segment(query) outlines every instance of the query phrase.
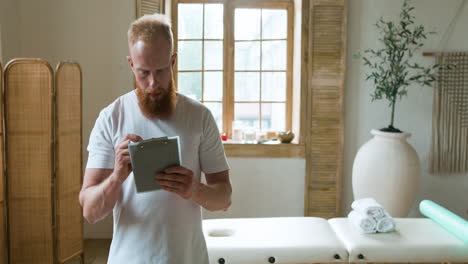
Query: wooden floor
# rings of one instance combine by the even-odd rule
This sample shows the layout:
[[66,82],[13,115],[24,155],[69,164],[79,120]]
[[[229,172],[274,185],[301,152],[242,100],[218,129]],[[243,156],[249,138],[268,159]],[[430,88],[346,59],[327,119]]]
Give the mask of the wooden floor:
[[[109,251],[111,240],[109,239],[86,239],[85,242],[85,264],[107,264],[107,259]],[[79,258],[65,262],[65,264],[80,264]],[[468,264],[468,263],[449,263],[452,264]],[[387,264],[393,264],[391,263],[384,263]],[[427,264],[433,264],[431,263],[424,263]]]
[[[110,246],[111,240],[109,239],[90,239],[85,241],[85,264],[106,264]],[[65,264],[80,264],[79,259],[74,259],[66,262]]]

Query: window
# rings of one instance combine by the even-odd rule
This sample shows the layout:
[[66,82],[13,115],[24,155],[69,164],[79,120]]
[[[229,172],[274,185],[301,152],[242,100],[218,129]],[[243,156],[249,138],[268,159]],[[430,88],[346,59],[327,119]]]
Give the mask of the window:
[[224,68],[223,47],[224,43],[223,14],[223,4],[178,4],[178,5],[178,23],[177,46],[178,54],[177,77],[177,87],[181,93],[198,100],[205,104],[212,112],[218,125],[219,130],[223,132],[223,99],[224,87],[223,82]]
[[262,132],[291,130],[292,115],[292,3],[288,1],[244,1],[240,0],[218,1],[195,1],[179,0],[175,5],[176,9],[173,18],[178,58],[176,81],[179,92],[202,102],[212,111],[220,131],[231,132],[233,123]]

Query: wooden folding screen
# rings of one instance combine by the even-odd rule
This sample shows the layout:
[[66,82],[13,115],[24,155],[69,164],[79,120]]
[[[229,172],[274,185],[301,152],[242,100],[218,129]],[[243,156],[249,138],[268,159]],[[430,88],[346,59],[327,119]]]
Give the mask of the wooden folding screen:
[[[5,220],[4,222],[5,214],[5,205],[4,184],[4,180],[3,155],[3,151],[1,151],[3,148],[3,126],[1,125],[3,120],[2,109],[0,106],[0,264],[6,263],[6,237]],[[0,90],[3,86],[3,69],[0,63]],[[1,101],[1,92],[0,94],[0,103]]]
[[55,183],[56,187],[57,247],[57,257],[59,264],[80,254],[83,261],[83,225],[82,210],[79,203],[78,198],[82,182],[82,129],[81,125],[82,115],[82,110],[81,106],[82,98],[82,82],[80,66],[76,63],[58,63],[55,75],[56,85],[56,147],[55,152],[56,170]]
[[8,257],[9,263],[21,264],[26,263],[61,263],[83,253],[83,245],[82,214],[78,199],[82,178],[81,134],[81,70],[77,64],[58,64],[55,82],[53,71],[46,61],[39,59],[15,59],[8,63],[5,69],[4,81],[5,154],[7,193],[7,203]]
[[306,168],[305,215],[329,218],[340,216],[341,188],[343,165],[344,131],[344,95],[346,64],[347,0],[304,0],[302,4],[303,15],[302,28],[302,87],[301,101],[304,111],[301,117],[301,134],[305,137],[306,147]]
[[54,259],[53,232],[53,191],[52,187],[53,165],[53,92],[53,72],[48,63],[42,60],[16,59],[8,63],[5,69],[4,103],[5,111],[5,135],[6,139],[5,150],[5,157],[7,184],[7,196],[9,243],[9,262],[17,264],[41,263],[48,264],[53,263]]

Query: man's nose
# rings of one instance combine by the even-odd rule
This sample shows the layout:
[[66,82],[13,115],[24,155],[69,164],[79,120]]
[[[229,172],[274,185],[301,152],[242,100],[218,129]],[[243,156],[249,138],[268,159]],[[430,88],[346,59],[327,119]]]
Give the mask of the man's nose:
[[151,87],[156,88],[159,82],[159,79],[157,75],[153,73],[152,74],[151,73],[149,77],[150,79],[150,83]]

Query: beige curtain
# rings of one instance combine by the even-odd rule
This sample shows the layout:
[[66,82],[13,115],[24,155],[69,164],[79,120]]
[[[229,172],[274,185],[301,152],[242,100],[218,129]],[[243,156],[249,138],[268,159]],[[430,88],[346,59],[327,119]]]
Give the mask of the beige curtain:
[[433,119],[433,123],[431,163],[431,172],[436,173],[445,173],[468,172],[468,52],[458,52],[456,53],[443,53],[437,54],[436,58],[437,64],[451,64],[455,65],[455,69],[441,69],[438,73],[438,79],[434,89]]

